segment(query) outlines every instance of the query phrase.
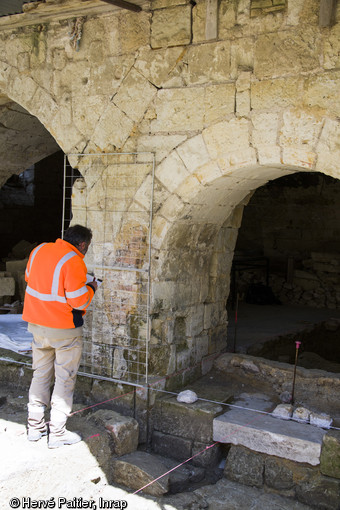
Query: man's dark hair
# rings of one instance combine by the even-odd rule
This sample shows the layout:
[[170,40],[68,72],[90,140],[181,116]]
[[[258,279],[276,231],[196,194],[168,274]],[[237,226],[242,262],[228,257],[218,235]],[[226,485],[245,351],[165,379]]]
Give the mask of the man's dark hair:
[[88,245],[91,242],[92,238],[92,231],[88,228],[81,225],[75,225],[71,227],[70,227],[66,230],[64,234],[63,239],[71,244],[76,247],[81,243],[85,241]]

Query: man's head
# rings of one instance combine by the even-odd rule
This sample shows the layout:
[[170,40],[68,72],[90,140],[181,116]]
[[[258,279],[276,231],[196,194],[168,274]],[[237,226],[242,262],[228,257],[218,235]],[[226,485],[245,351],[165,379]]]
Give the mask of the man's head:
[[91,242],[92,238],[92,231],[86,227],[79,225],[75,225],[70,227],[65,231],[63,239],[68,242],[74,246],[84,255],[85,255]]

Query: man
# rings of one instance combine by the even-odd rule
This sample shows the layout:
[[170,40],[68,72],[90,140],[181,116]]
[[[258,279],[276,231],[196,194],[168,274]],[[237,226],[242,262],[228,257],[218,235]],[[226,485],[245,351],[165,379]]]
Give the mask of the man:
[[[92,231],[82,225],[76,225],[67,229],[63,239],[58,239],[53,243],[43,243],[36,247],[30,255],[26,270],[25,278],[27,283],[22,320],[29,322],[28,329],[33,335],[32,347],[33,365],[33,376],[29,392],[28,415],[28,440],[35,441],[48,434],[44,416],[45,409],[51,403],[48,448],[55,448],[68,444],[73,444],[81,440],[81,436],[66,429],[66,421],[72,409],[74,388],[82,351],[82,333],[83,317],[94,296],[97,286],[95,279],[87,284],[87,269],[83,259],[92,240]],[[50,389],[55,378],[53,392],[50,400]]]

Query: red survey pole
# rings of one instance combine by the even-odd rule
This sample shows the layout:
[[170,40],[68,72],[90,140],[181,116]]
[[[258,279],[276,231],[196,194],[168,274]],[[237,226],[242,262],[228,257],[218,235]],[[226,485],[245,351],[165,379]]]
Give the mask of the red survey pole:
[[301,344],[301,342],[299,341],[295,341],[296,347],[295,360],[294,371],[293,382],[291,398],[291,404],[294,404],[294,394],[295,384],[296,374],[296,370],[298,355],[299,348]]

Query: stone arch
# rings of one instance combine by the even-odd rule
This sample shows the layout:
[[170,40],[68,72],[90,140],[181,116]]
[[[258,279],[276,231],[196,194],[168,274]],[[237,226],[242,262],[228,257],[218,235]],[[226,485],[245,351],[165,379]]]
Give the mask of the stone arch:
[[[71,102],[66,100],[62,101],[57,101],[55,97],[34,78],[25,72],[21,72],[15,67],[5,62],[0,62],[0,94],[7,97],[25,109],[30,114],[38,119],[54,139],[59,146],[66,154],[73,151],[82,152],[86,144],[83,136],[74,125],[69,123],[71,107]],[[67,124],[67,136],[65,136],[65,127]]]
[[271,180],[297,172],[320,172],[340,179],[340,124],[338,120],[321,115],[317,112],[294,108],[278,113],[267,113],[255,114],[249,119],[235,117],[228,121],[221,122],[205,129],[176,148],[156,167],[156,177],[168,191],[168,195],[155,216],[153,227],[153,246],[156,261],[153,269],[152,288],[152,308],[153,328],[151,356],[151,371],[162,370],[168,374],[191,367],[186,373],[190,376],[200,370],[201,360],[221,351],[226,345],[226,330],[227,324],[226,305],[230,284],[230,272],[238,231],[241,224],[243,208],[256,189]]

